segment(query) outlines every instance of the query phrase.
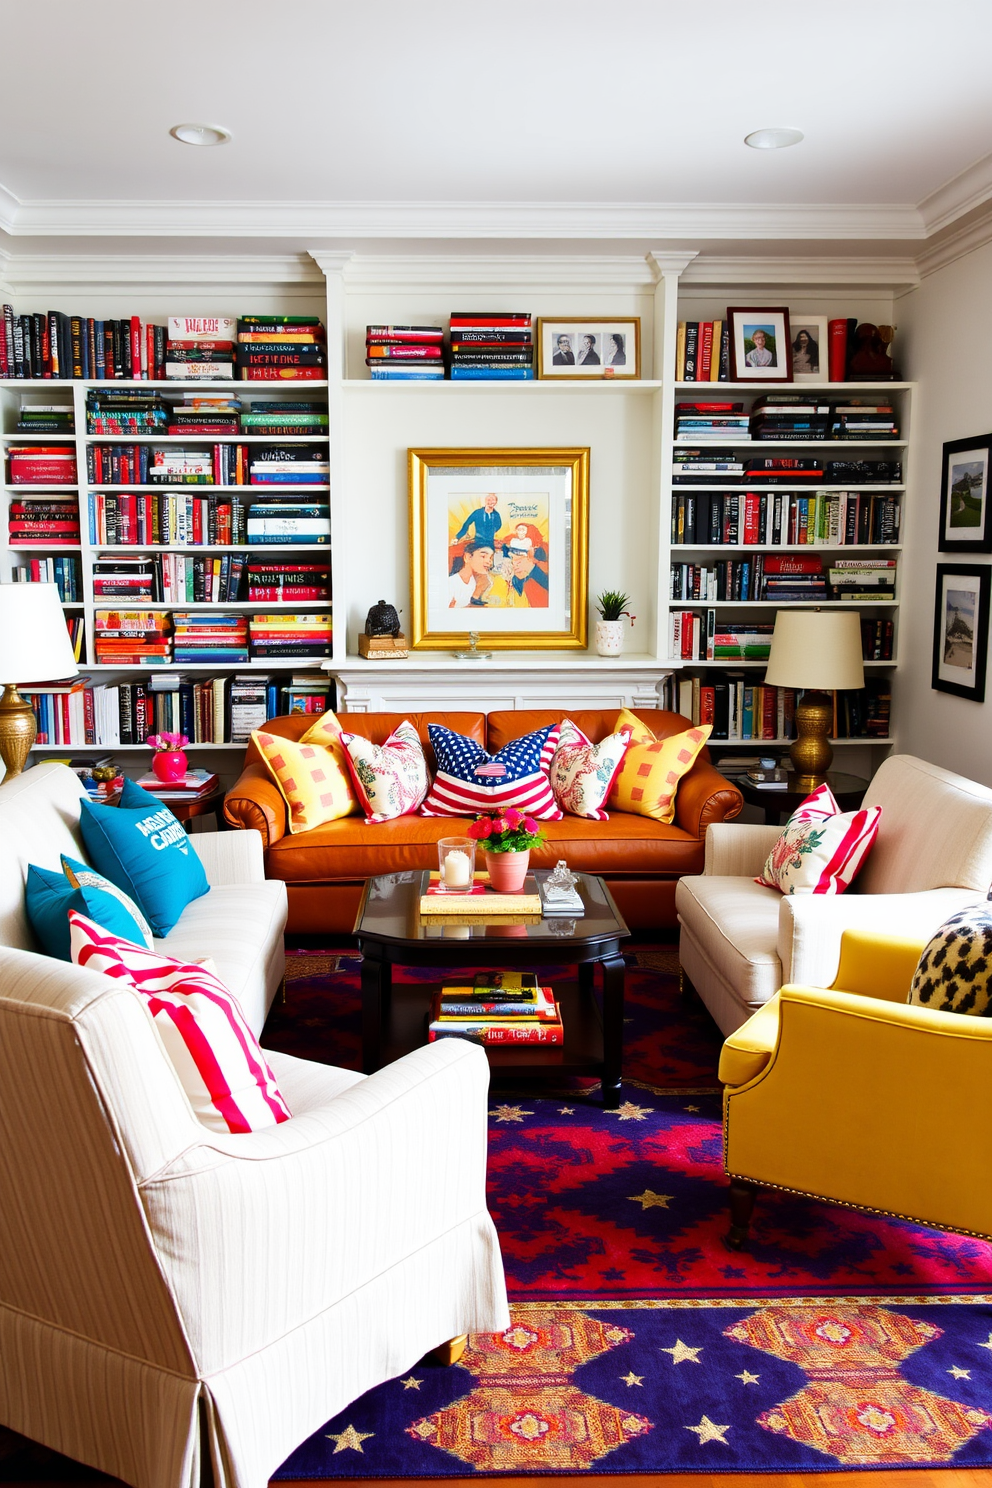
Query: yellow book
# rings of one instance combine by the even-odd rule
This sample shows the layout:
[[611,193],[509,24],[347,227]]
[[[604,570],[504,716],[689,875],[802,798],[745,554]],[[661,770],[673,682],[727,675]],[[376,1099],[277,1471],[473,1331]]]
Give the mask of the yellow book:
[[684,380],[685,364],[686,322],[680,322],[677,330],[675,380],[680,381]]
[[710,382],[718,382],[720,365],[720,350],[722,338],[723,320],[714,320],[713,325],[713,334],[710,369]]

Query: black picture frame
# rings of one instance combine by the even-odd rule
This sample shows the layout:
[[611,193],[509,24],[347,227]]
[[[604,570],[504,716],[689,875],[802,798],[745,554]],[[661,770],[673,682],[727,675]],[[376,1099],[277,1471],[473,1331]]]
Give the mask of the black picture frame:
[[990,601],[992,590],[992,567],[982,564],[938,564],[936,570],[931,688],[980,703],[985,701]]
[[[990,506],[992,466],[992,433],[946,442],[942,445],[942,455],[938,551],[963,554],[992,553],[992,510]],[[967,491],[961,489],[966,482],[972,488]],[[970,519],[976,503],[975,522]],[[977,486],[981,494],[976,497],[973,493]]]

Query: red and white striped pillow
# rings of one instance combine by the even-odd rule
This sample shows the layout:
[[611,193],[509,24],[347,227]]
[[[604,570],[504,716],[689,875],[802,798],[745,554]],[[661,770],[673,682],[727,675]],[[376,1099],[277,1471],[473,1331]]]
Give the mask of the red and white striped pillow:
[[69,911],[72,960],[77,964],[125,982],[142,994],[198,1120],[213,1132],[244,1133],[260,1130],[290,1119],[291,1115],[274,1076],[238,1002],[209,967],[175,960],[110,934],[76,911]]
[[842,893],[850,886],[865,861],[877,834],[881,815],[881,807],[864,808],[854,812],[842,813],[828,786],[823,782],[791,815],[755,882],[788,894],[805,893],[835,895]]

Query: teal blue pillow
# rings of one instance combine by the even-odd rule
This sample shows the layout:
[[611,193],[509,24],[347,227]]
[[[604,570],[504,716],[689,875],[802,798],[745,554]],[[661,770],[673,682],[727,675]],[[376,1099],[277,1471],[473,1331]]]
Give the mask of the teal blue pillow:
[[[26,886],[26,908],[29,921],[42,950],[51,957],[71,961],[69,911],[75,909],[111,934],[150,948],[150,932],[138,908],[112,883],[105,888],[94,882],[74,886],[66,875],[29,865]],[[94,879],[100,878],[84,865],[73,863],[73,868]],[[63,858],[63,865],[74,861]]]
[[186,905],[210,890],[203,867],[183,827],[166,805],[126,778],[119,805],[113,807],[81,801],[81,829],[87,852],[95,868],[136,901],[158,938],[167,935],[179,919]]

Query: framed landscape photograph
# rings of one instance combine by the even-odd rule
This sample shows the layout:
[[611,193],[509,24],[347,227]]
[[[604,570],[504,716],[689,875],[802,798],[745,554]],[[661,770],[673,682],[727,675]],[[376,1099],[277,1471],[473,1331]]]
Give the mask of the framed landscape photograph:
[[828,382],[828,322],[826,316],[803,316],[790,321],[790,346],[793,382]]
[[455,449],[408,449],[410,519],[412,648],[422,650],[453,650],[465,647],[473,631],[484,649],[585,649],[587,642],[587,605],[589,448]]
[[941,478],[939,550],[954,553],[992,553],[992,522],[990,518],[988,500],[989,469],[992,456],[992,433],[944,443]]
[[979,702],[985,700],[990,594],[992,590],[992,568],[986,565],[940,564],[937,566],[932,671],[932,685],[934,689]]
[[788,309],[737,308],[731,307],[727,310],[730,345],[731,381],[792,382],[792,352]]
[[538,319],[538,377],[572,380],[640,378],[640,319],[631,317],[605,320],[590,320],[570,318]]

